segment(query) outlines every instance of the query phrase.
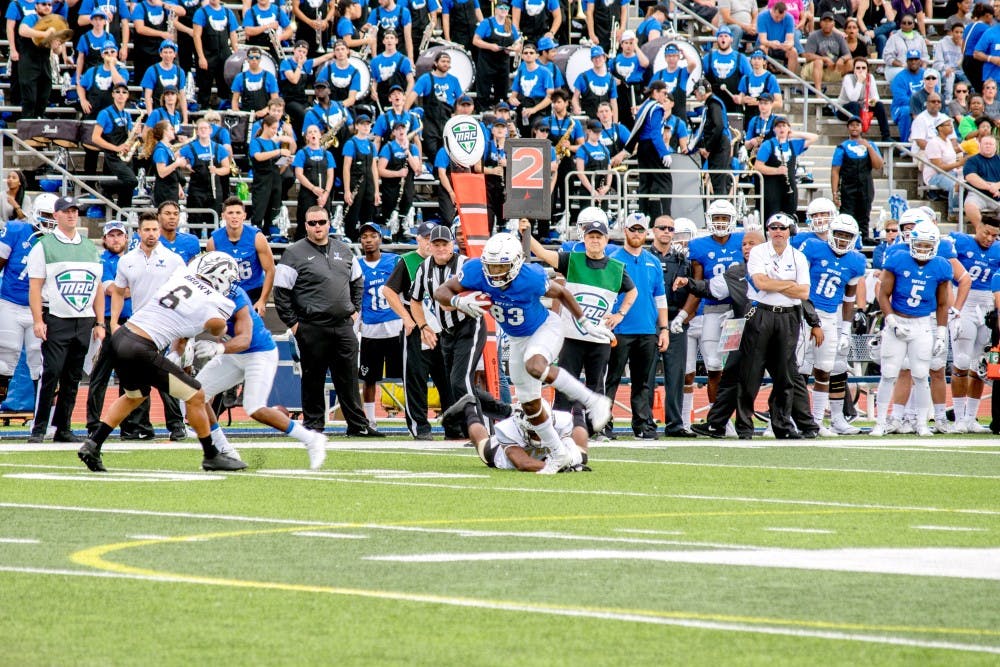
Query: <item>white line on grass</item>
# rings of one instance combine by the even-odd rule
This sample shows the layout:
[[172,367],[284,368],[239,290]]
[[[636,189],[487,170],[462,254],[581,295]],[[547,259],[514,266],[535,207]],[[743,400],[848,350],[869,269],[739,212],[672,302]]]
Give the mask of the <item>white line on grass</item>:
[[631,529],[619,528],[614,531],[618,532],[634,534],[661,535],[683,535],[684,531],[655,530],[637,529]]
[[[337,595],[350,595],[387,600],[415,602],[523,613],[532,613],[581,618],[588,618],[730,632],[825,639],[835,641],[847,641],[931,649],[959,651],[1000,655],[1000,646],[968,644],[953,642],[915,639],[907,637],[769,626],[746,623],[701,620],[693,618],[669,617],[581,608],[558,607],[535,604],[447,597],[386,591],[373,591],[308,587],[309,591]],[[95,571],[84,571],[0,566],[0,571],[32,574],[140,580],[167,583],[189,583],[201,585],[234,586],[234,581],[172,575],[144,575]],[[289,586],[288,590],[305,588]],[[277,589],[282,585],[272,585]]]
[[293,536],[302,537],[332,538],[333,539],[368,539],[367,535],[341,533],[337,533],[317,531],[304,531],[292,533]]
[[988,529],[984,528],[970,527],[948,526],[922,525],[916,525],[910,527],[917,530],[940,531],[969,532],[988,532]]
[[17,544],[40,544],[40,540],[35,539],[21,538],[10,538],[0,537],[0,543]]
[[763,530],[771,532],[799,533],[808,534],[834,534],[837,531],[821,529],[796,528],[788,527],[768,527]]

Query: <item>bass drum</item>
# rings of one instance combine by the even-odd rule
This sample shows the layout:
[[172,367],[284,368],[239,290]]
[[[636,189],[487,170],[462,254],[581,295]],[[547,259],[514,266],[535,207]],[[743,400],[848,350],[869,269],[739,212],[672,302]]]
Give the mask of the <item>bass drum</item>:
[[698,48],[685,39],[674,36],[672,37],[662,37],[646,43],[641,49],[643,53],[651,61],[653,73],[667,68],[664,50],[667,45],[673,44],[682,52],[678,67],[687,68],[693,62],[694,68],[689,70],[689,76],[686,88],[686,94],[692,94],[697,81],[702,78],[702,61]]
[[348,58],[349,63],[355,67],[359,74],[361,90],[357,97],[358,100],[367,98],[371,92],[371,73],[369,64],[363,59],[353,55]]
[[552,60],[563,74],[568,89],[572,91],[574,83],[579,75],[593,68],[589,46],[567,44],[557,48]]
[[[249,66],[246,61],[247,52],[247,48],[242,48],[229,57],[224,64],[224,78],[227,84],[231,86],[234,79],[240,72],[248,70]],[[261,64],[263,69],[270,72],[278,78],[278,70],[272,57],[267,50],[262,49],[262,59]]]
[[464,50],[455,46],[440,45],[431,48],[424,52],[418,57],[415,67],[417,78],[433,70],[436,56],[442,51],[447,52],[451,59],[451,66],[449,72],[458,79],[463,93],[470,90],[475,79],[475,68],[471,56]]

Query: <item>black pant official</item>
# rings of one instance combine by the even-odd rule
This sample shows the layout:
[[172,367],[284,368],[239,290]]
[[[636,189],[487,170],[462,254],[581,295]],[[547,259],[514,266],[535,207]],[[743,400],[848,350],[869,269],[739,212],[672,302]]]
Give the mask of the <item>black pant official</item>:
[[326,403],[324,399],[326,376],[329,371],[344,418],[348,425],[347,434],[352,435],[354,431],[365,427],[368,423],[361,404],[357,381],[357,369],[359,361],[359,343],[350,317],[331,325],[317,325],[300,321],[295,335],[299,346],[302,370],[301,389],[304,428],[323,432],[326,420]]
[[[71,418],[83,372],[83,365],[94,329],[95,317],[61,318],[50,315],[46,310],[43,314],[47,330],[41,346],[43,362],[32,433],[33,437],[44,437],[54,401],[56,405],[51,421],[57,430],[57,438],[63,433],[70,431]],[[57,386],[60,394],[56,402]]]
[[[747,320],[740,346],[740,385],[738,400],[742,414],[752,414],[765,369],[774,382],[772,392],[777,400],[786,400],[793,390],[797,371],[796,348],[801,322],[800,308],[795,306],[774,306],[757,303],[755,312]],[[787,429],[791,424],[774,422],[772,426],[776,439],[786,438],[792,433]]]

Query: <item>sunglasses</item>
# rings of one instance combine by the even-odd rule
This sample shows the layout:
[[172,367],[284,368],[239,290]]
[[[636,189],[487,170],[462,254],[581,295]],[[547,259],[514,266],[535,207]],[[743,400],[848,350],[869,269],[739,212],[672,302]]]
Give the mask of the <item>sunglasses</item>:
[[321,226],[327,224],[329,220],[323,219],[308,219],[304,222],[306,222],[307,226]]
[[954,90],[955,94],[967,94],[969,90],[959,89]]
[[775,231],[785,231],[789,230],[789,226],[786,226],[773,224],[768,226],[768,230]]
[[671,226],[655,226],[654,229],[656,230],[663,231],[667,231],[671,232],[675,231],[675,228]]
[[888,234],[893,233],[898,233],[900,229],[896,228],[888,228],[884,231]]
[[857,70],[866,70],[868,69],[867,66],[855,66],[854,69]]
[[639,226],[634,226],[627,229],[630,233],[644,233],[646,232],[646,228]]
[[246,60],[259,60],[261,59],[261,55],[248,55]]
[[550,132],[550,129],[548,128],[536,128],[536,130],[537,132],[548,133]]

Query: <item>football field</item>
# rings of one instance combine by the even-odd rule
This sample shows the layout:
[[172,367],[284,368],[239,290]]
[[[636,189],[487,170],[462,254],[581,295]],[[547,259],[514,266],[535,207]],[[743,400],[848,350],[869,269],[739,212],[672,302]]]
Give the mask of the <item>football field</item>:
[[487,469],[470,449],[454,442],[354,441],[335,436],[324,469],[308,472],[304,448],[270,440],[236,443],[250,468],[242,474],[199,472],[201,453],[194,445],[110,443],[104,452],[109,475],[88,473],[70,447],[0,444],[0,590],[4,665],[863,665],[997,665],[1000,661],[1000,442],[995,438],[947,437],[810,441],[674,441],[605,443],[590,450],[593,472],[544,476]]

